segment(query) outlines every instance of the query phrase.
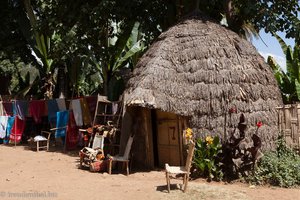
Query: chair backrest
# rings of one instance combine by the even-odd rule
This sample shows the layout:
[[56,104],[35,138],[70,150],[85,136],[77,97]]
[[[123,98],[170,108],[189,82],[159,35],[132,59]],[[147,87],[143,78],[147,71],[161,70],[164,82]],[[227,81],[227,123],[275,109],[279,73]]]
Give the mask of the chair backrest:
[[189,173],[190,169],[194,153],[195,145],[195,144],[192,140],[189,145],[188,155],[187,156],[185,168]]
[[96,134],[93,140],[93,144],[92,147],[93,149],[98,148],[103,149],[104,147],[104,136],[102,135]]
[[130,136],[127,142],[127,143],[124,153],[123,158],[125,159],[129,159],[129,156],[131,148],[133,141],[134,136]]

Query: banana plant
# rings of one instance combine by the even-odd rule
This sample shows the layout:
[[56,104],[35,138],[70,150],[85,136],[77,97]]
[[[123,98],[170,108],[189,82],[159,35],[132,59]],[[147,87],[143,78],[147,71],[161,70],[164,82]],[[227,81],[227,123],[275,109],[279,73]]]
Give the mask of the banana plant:
[[280,44],[283,51],[286,57],[286,66],[287,70],[285,73],[282,69],[275,61],[270,55],[268,58],[268,63],[271,67],[273,70],[274,74],[282,93],[283,99],[285,103],[291,103],[295,101],[299,101],[300,99],[300,49],[298,44],[296,43],[293,49],[285,43],[281,37],[276,34],[273,34],[276,38]]
[[[25,96],[30,90],[30,89],[40,82],[37,80],[39,79],[43,80],[44,84],[41,88],[44,92],[44,98],[52,98],[53,94],[54,86],[55,83],[53,59],[49,58],[50,46],[50,41],[51,41],[50,37],[43,34],[37,29],[37,20],[31,5],[31,0],[24,0],[23,3],[26,13],[25,17],[20,13],[19,21],[20,27],[24,36],[28,42],[33,55],[35,55],[37,62],[39,65],[35,67],[34,66],[28,67],[24,67],[26,68],[20,70],[20,75],[23,80],[24,81],[29,83],[28,87],[20,91],[18,95]],[[29,77],[29,82],[25,81],[25,77]],[[38,69],[38,73],[36,72]]]
[[120,73],[124,68],[133,69],[138,59],[141,54],[145,49],[144,40],[142,35],[139,30],[139,24],[140,23],[136,22],[126,30],[119,30],[117,22],[111,22],[111,26],[115,32],[113,37],[107,37],[107,49],[109,53],[109,56],[107,56],[107,60],[100,62],[94,57],[92,55],[92,61],[99,71],[102,79],[104,94],[108,96],[111,100],[117,98],[119,94],[115,93],[121,93],[121,91],[116,91],[117,88],[120,88],[123,83]]

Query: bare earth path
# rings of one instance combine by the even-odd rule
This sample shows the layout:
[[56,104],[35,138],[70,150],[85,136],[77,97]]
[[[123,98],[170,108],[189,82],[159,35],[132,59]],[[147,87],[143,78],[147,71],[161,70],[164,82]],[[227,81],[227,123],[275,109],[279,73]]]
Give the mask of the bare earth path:
[[[208,183],[203,180],[190,181],[187,193],[183,193],[179,190],[174,188],[178,185],[174,184],[170,194],[166,193],[165,177],[163,171],[140,172],[132,173],[127,177],[122,174],[93,173],[86,170],[78,169],[78,157],[76,153],[63,154],[58,152],[36,152],[28,150],[21,146],[14,147],[0,145],[0,200],[21,199],[49,199],[60,200],[99,199],[103,200],[108,199],[133,199],[173,199],[186,199],[243,200],[296,200],[300,199],[300,189],[291,189],[260,187],[251,187],[241,184]],[[181,183],[172,179],[171,183]]]

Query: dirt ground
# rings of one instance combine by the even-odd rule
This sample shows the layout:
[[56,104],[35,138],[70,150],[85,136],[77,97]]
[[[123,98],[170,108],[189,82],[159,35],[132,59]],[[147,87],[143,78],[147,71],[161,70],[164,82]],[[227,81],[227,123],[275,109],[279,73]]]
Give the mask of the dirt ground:
[[58,152],[47,152],[43,151],[39,152],[32,151],[23,146],[8,146],[0,145],[0,199],[10,200],[11,199],[54,199],[56,200],[99,199],[103,200],[108,199],[149,199],[180,199],[231,200],[270,200],[293,200],[300,199],[300,189],[289,189],[270,187],[254,187],[239,183],[229,184],[213,182],[209,183],[204,180],[200,179],[189,182],[188,191],[184,193],[178,189],[181,181],[175,180],[171,180],[171,193],[167,193],[165,177],[163,171],[137,172],[132,172],[128,177],[115,170],[114,174],[110,175],[106,173],[93,173],[88,170],[78,169],[79,159],[78,152],[69,152],[65,154]]

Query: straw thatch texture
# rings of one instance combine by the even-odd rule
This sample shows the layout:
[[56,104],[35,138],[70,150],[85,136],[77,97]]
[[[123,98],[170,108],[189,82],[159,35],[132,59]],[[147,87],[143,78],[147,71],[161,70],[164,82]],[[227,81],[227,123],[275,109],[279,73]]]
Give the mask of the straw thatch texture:
[[[193,16],[186,19],[162,33],[140,60],[129,81],[124,97],[125,105],[129,106],[133,105],[158,109],[190,118],[189,124],[199,136],[212,135],[218,135],[223,138],[227,138],[239,121],[240,112],[245,114],[249,127],[247,134],[253,134],[257,120],[265,124],[260,128],[259,133],[265,143],[263,147],[270,148],[278,133],[275,107],[282,104],[281,96],[275,79],[270,68],[249,42],[241,38],[235,33],[208,19],[197,16]],[[229,108],[236,108],[237,113],[230,113]]]

